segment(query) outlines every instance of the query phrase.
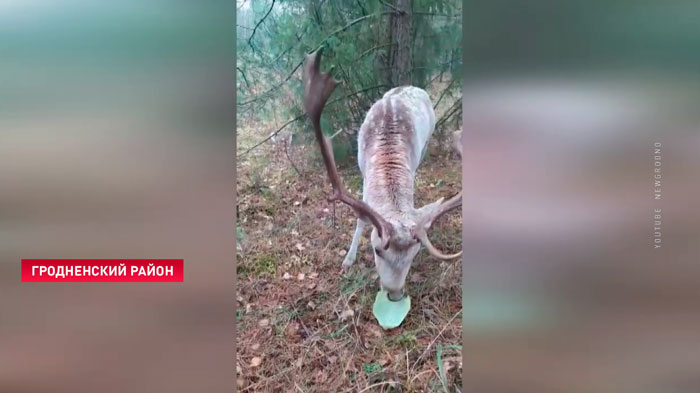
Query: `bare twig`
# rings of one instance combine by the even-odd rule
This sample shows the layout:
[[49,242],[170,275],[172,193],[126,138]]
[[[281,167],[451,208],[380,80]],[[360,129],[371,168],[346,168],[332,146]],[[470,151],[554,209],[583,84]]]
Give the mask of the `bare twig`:
[[459,18],[463,15],[459,14],[450,15],[446,14],[441,14],[426,12],[415,12],[415,11],[411,13],[414,15],[434,16],[439,17],[455,18]]
[[250,87],[250,85],[248,81],[245,73],[242,69],[237,66],[236,68],[242,75],[247,87]]
[[446,93],[448,92],[454,83],[457,79],[458,78],[453,78],[452,80],[447,87],[442,93],[437,101],[434,106],[433,109],[437,108],[437,107]]
[[285,128],[292,123],[306,117],[306,114],[302,114],[288,121],[267,137],[255,145],[248,149],[244,152],[237,156],[237,158],[239,158],[266,142],[275,136]]
[[402,15],[406,15],[406,11],[395,6],[383,0],[379,0],[380,3],[387,7],[392,9],[396,12]]
[[[302,114],[288,121],[267,137],[253,146],[237,156],[237,158],[240,158],[259,146],[271,139],[293,122],[300,120],[306,116],[306,114]],[[388,85],[376,85],[378,86],[373,86],[356,91],[347,95],[328,102],[326,106],[342,100],[344,100],[352,96],[368,91],[384,87],[388,87]]]
[[293,134],[290,134],[290,137],[287,143],[286,142],[284,146],[285,150],[285,153],[291,165],[296,172],[299,176],[302,176],[302,174],[298,168],[297,168],[289,154],[288,149],[291,144]]
[[325,106],[328,106],[339,101],[346,99],[359,94],[365,92],[376,89],[389,87],[389,85],[382,84],[369,87],[356,91],[345,96],[341,97],[338,98],[328,102]]
[[380,48],[385,47],[396,45],[398,44],[394,43],[387,43],[389,44],[384,44],[373,46],[375,47],[370,48],[363,52],[355,59],[350,62],[353,63],[361,59],[373,51]]
[[455,101],[452,105],[438,121],[436,122],[435,129],[437,129],[443,125],[445,123],[454,115],[461,112],[461,104],[462,98],[460,97],[459,99]]
[[384,382],[379,382],[368,386],[358,392],[358,393],[362,393],[372,388],[385,385],[392,385],[392,386],[396,384],[396,381],[382,381]]
[[461,308],[443,327],[440,331],[433,339],[425,349],[421,355],[420,355],[411,368],[412,371],[420,361],[426,355],[428,351],[439,337],[441,336],[444,331],[452,322],[462,311]]
[[271,4],[270,8],[260,21],[256,24],[251,35],[248,40],[248,43],[251,47],[254,51],[254,49],[251,42],[255,34],[257,29],[268,16],[271,12],[274,6],[276,0],[272,0],[272,4]]

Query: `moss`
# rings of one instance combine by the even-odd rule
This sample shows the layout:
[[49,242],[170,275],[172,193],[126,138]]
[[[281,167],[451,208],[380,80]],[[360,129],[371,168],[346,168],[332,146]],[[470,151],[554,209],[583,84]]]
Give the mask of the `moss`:
[[256,260],[255,271],[258,276],[265,275],[269,275],[271,276],[275,274],[276,270],[276,259],[273,255],[263,254],[258,256]]

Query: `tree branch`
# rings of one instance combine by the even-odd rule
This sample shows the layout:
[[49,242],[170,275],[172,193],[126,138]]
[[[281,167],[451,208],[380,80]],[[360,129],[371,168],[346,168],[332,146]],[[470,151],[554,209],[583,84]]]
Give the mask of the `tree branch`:
[[276,0],[272,0],[272,4],[271,4],[270,8],[260,21],[256,24],[251,35],[248,40],[248,44],[250,45],[253,50],[255,50],[251,42],[255,34],[257,29],[261,24],[267,17],[271,12],[274,6]]
[[457,79],[458,78],[452,78],[452,80],[445,90],[443,91],[438,100],[434,106],[433,109],[437,108],[437,107],[446,93],[452,86]]
[[[312,50],[309,52],[315,52],[332,37],[337,34],[346,30],[356,24],[373,16],[379,16],[387,14],[393,14],[396,12],[390,11],[385,11],[360,17],[350,22],[344,26],[332,32],[326,37]],[[283,81],[252,99],[239,104],[237,106],[244,106],[256,101],[261,98],[276,90],[286,83],[293,75],[296,71],[304,63],[304,58],[302,58],[287,77]]]
[[356,91],[347,95],[328,102],[325,106],[328,106],[336,102],[346,99],[364,92],[369,91],[374,89],[390,87],[391,86],[384,84],[379,85],[373,86]]
[[269,140],[280,132],[289,125],[307,116],[304,113],[288,121],[279,128],[264,139],[241,154],[237,155],[237,159],[245,155],[251,151]]
[[387,7],[392,9],[397,13],[401,15],[405,15],[407,13],[406,11],[395,6],[383,0],[379,0],[379,2]]
[[250,87],[248,80],[247,80],[245,72],[240,68],[237,66],[236,68],[242,75],[247,87]]
[[461,97],[453,103],[453,104],[437,122],[436,121],[435,129],[437,129],[443,125],[445,123],[455,114],[459,112],[461,112],[461,107],[462,97]]
[[[267,137],[253,146],[237,156],[239,158],[245,155],[254,149],[271,139],[288,126],[294,122],[298,121],[306,116],[306,114],[302,114],[288,121]],[[374,89],[385,87],[390,87],[387,85],[378,85],[359,90],[342,97],[336,99],[328,102],[326,105],[327,106],[339,101],[344,100],[352,96]]]

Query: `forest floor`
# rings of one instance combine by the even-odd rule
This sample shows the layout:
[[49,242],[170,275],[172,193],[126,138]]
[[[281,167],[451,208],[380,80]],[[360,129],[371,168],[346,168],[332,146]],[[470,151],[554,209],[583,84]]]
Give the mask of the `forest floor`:
[[[433,258],[423,248],[415,259],[407,280],[406,290],[411,297],[411,310],[402,325],[392,330],[382,330],[370,310],[379,286],[372,253],[368,245],[369,225],[365,230],[355,265],[347,272],[342,271],[341,264],[350,242],[356,219],[347,206],[325,200],[331,189],[315,143],[286,147],[286,140],[279,138],[258,147],[238,160],[237,293],[237,384],[241,392],[454,392],[462,390],[462,359],[461,260],[441,261]],[[461,165],[458,157],[432,141],[416,179],[416,207],[455,194],[461,189]],[[440,220],[430,233],[432,243],[444,252],[455,252],[461,249],[461,213],[453,212]],[[346,185],[356,196],[361,190],[362,178],[354,159],[339,170]],[[256,124],[238,130],[239,153],[263,138]]]

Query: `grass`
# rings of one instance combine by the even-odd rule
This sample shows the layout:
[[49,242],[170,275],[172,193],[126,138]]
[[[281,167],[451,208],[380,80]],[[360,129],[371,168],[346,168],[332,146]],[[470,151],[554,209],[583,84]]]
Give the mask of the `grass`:
[[[372,253],[368,246],[368,227],[360,244],[355,265],[346,274],[341,271],[341,263],[351,240],[356,218],[347,206],[326,202],[330,189],[315,144],[290,146],[288,152],[303,175],[289,170],[288,158],[279,142],[262,145],[237,162],[239,215],[237,237],[238,306],[236,318],[239,327],[237,341],[238,391],[247,392],[427,392],[454,392],[456,386],[462,387],[461,362],[456,360],[461,340],[461,266],[459,261],[437,261],[423,250],[418,254],[410,271],[406,289],[412,298],[412,309],[400,328],[384,331],[378,326],[371,309],[378,286]],[[432,146],[419,172],[416,183],[416,207],[454,194],[461,188],[460,162]],[[434,246],[451,253],[461,249],[461,219],[459,213],[453,213],[439,220],[430,235]],[[357,195],[362,179],[354,161],[339,170],[346,184]],[[255,137],[244,134],[255,130],[239,130],[239,140],[255,141]],[[262,362],[254,367],[252,358],[261,358]]]

